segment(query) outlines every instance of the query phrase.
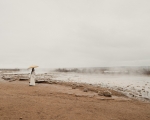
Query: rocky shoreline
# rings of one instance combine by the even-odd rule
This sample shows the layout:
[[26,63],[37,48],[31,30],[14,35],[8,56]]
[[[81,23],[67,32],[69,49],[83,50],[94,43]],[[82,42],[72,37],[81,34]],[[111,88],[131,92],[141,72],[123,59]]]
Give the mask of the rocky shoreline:
[[[68,82],[64,80],[57,80],[57,76],[56,76],[52,74],[39,74],[37,75],[36,76],[36,83],[41,84],[39,83],[52,84],[56,84],[60,85],[69,86],[73,88],[71,89],[79,89],[84,92],[92,91],[93,92],[99,95],[100,96],[111,97],[112,95],[115,96],[120,96],[127,97],[138,100],[145,102],[150,102],[150,100],[149,98],[145,98],[143,97],[139,94],[137,93],[141,93],[141,90],[139,90],[135,92],[136,91],[131,91],[125,88],[114,86],[116,87],[103,86],[105,85],[99,84],[90,84],[86,83],[72,82],[74,81]],[[17,74],[12,74],[14,75],[1,75],[2,79],[6,80],[10,82],[17,81],[15,80],[24,81],[28,81],[29,79],[29,74],[23,75],[18,76]],[[134,88],[133,86],[133,90],[135,90]],[[127,87],[129,87],[128,85]],[[144,89],[143,90],[144,92]]]

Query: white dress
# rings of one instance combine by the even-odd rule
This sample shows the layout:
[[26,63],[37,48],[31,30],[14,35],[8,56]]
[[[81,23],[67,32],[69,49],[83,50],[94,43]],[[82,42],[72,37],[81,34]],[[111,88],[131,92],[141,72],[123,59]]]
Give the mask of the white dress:
[[28,85],[32,86],[35,86],[35,72],[33,71],[30,76],[30,84]]

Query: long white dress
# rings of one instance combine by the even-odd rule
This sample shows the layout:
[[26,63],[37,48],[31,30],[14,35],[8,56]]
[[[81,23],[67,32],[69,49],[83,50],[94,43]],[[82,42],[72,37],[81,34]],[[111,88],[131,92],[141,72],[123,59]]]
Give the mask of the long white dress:
[[33,71],[30,76],[30,84],[28,85],[32,86],[35,86],[35,72]]

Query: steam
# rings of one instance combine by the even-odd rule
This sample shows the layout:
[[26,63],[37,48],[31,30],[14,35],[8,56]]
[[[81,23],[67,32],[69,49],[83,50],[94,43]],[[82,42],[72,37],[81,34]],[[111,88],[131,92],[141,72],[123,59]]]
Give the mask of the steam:
[[68,72],[83,73],[93,73],[108,74],[116,74],[120,75],[121,73],[121,75],[125,74],[132,75],[137,75],[135,74],[140,75],[150,75],[150,67],[148,66],[146,67],[99,67],[95,68],[97,67],[89,68],[59,68],[54,70],[57,72]]

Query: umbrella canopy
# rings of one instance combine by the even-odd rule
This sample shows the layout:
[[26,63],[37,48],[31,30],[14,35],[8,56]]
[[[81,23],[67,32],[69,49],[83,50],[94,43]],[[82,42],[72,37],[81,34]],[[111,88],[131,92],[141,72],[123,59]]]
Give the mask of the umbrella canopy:
[[36,68],[40,66],[33,65],[28,68],[28,69],[32,68]]

